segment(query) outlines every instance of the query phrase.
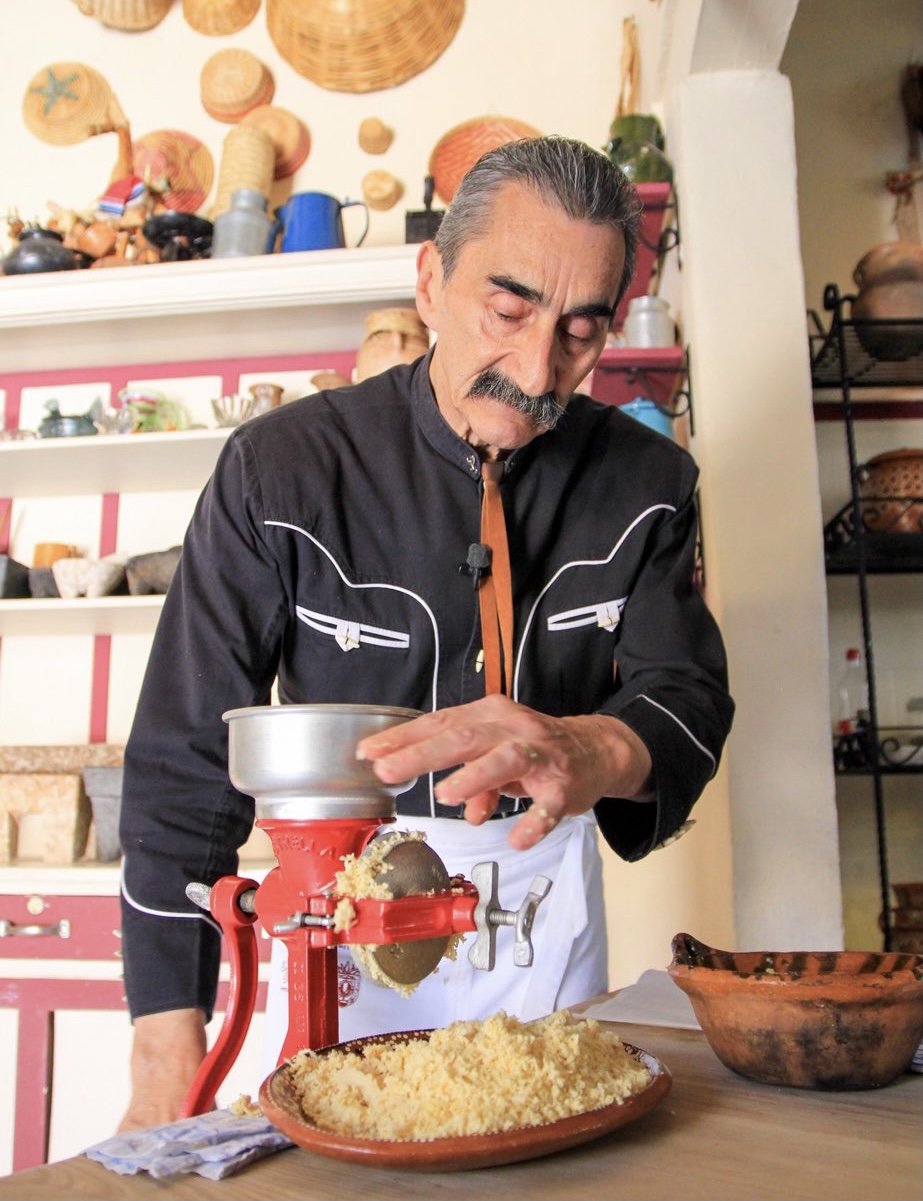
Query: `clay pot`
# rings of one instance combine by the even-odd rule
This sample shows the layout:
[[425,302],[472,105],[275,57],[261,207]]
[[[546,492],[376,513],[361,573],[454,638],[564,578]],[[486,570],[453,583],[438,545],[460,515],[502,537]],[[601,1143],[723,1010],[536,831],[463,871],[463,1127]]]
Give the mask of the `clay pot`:
[[429,351],[429,332],[415,309],[403,308],[376,310],[369,314],[366,320],[366,335],[357,353],[355,379],[359,382],[399,364],[412,362]]
[[860,290],[852,302],[851,315],[859,341],[868,354],[883,361],[900,361],[920,352],[923,342],[918,329],[905,325],[880,325],[875,323],[903,323],[923,319],[923,245],[904,241],[895,241],[874,246],[860,260],[852,275]]
[[39,228],[26,228],[21,231],[17,245],[1,260],[3,273],[7,275],[26,274],[78,269],[82,263],[74,250],[64,246],[62,235],[56,231]]
[[77,248],[96,259],[104,257],[112,253],[116,246],[118,239],[118,231],[115,226],[108,222],[98,221],[90,224],[81,232],[77,240]]
[[769,1084],[829,1090],[855,1090],[885,1086],[908,1068],[923,1035],[923,955],[867,952],[732,952],[716,950],[686,934],[677,934],[672,941],[673,959],[667,970],[673,980],[688,996],[705,1035],[722,1064],[740,1075]]
[[892,533],[923,533],[923,449],[901,448],[874,456],[861,466],[859,472],[859,490],[863,499],[862,510],[864,524],[867,529]]

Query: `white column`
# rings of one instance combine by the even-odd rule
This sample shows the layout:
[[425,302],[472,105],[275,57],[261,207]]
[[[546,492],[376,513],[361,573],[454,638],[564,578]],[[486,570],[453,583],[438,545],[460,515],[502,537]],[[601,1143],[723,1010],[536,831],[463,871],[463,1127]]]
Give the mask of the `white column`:
[[695,433],[691,448],[700,466],[707,594],[727,641],[737,714],[726,757],[733,869],[733,894],[737,948],[838,948],[842,946],[841,889],[828,705],[828,652],[820,502],[799,238],[793,116],[788,80],[773,70],[729,70],[687,77],[676,89],[670,104],[671,153],[676,163],[683,256],[681,276],[683,332],[690,347]]

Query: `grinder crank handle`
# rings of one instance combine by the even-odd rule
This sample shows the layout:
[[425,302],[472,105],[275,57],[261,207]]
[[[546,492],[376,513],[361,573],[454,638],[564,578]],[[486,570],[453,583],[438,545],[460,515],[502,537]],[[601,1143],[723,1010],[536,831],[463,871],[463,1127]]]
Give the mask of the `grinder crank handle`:
[[188,884],[186,891],[189,899],[204,909],[208,909],[220,924],[227,941],[230,971],[228,1000],[222,1027],[214,1044],[202,1061],[187,1091],[180,1113],[181,1118],[201,1115],[213,1107],[217,1091],[239,1054],[247,1033],[255,1006],[258,982],[258,952],[254,926],[256,916],[253,903],[257,885],[254,881],[236,876],[221,877],[212,887],[197,883]]
[[469,961],[476,969],[493,970],[495,965],[497,926],[514,926],[513,962],[517,966],[530,966],[533,958],[531,932],[537,908],[551,888],[551,880],[538,874],[533,880],[527,895],[517,911],[502,910],[498,900],[499,867],[495,861],[476,864],[472,871],[472,880],[478,892],[478,900],[474,912],[474,920],[477,933],[476,944],[469,950]]

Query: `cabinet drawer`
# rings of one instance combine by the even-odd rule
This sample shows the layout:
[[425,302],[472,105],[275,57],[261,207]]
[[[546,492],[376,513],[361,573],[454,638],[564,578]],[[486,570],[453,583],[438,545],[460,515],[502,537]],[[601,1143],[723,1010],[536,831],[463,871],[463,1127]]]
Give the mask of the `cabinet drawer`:
[[120,957],[120,906],[118,896],[83,896],[34,894],[0,896],[0,959],[45,959],[106,960]]

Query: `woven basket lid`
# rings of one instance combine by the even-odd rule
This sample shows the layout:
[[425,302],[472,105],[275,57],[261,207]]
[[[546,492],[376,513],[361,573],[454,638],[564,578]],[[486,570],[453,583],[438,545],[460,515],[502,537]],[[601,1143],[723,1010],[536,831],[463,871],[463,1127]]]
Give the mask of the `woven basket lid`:
[[465,174],[483,154],[511,141],[540,135],[540,131],[518,119],[499,116],[486,116],[469,120],[450,129],[437,143],[432,152],[429,163],[429,174],[433,177],[435,191],[445,204],[449,204]]
[[175,130],[161,130],[147,134],[133,142],[133,168],[136,175],[156,181],[165,178],[169,185],[163,196],[164,203],[173,211],[195,213],[201,208],[211,189],[214,177],[214,168],[211,155],[206,146],[191,134]]
[[182,0],[183,14],[187,22],[196,32],[208,36],[224,36],[235,33],[249,25],[257,14],[260,6],[260,0]]
[[43,141],[55,145],[69,145],[79,143],[92,135],[94,127],[108,123],[112,91],[103,76],[85,64],[58,61],[45,67],[35,75],[28,85],[23,101],[23,120],[34,135]]
[[254,55],[245,49],[229,48],[217,52],[206,61],[200,74],[200,92],[203,106],[212,117],[225,123],[235,123],[256,107],[269,104],[274,94],[275,84],[269,69]]
[[75,0],[78,8],[85,15],[96,17],[105,26],[126,32],[142,32],[152,29],[162,21],[171,7],[172,0]]
[[464,14],[465,0],[266,0],[267,29],[279,53],[298,73],[318,85],[334,91],[363,93],[396,86],[422,72],[442,54],[455,36]]
[[272,139],[265,130],[257,127],[238,124],[226,134],[223,142],[215,200],[209,215],[212,221],[230,208],[233,192],[241,188],[252,189],[268,197],[272,188],[275,157],[275,149]]
[[265,131],[272,141],[274,149],[273,179],[278,180],[291,176],[307,159],[311,146],[310,132],[298,117],[286,109],[270,105],[263,105],[248,112],[241,122],[242,126],[259,128]]

